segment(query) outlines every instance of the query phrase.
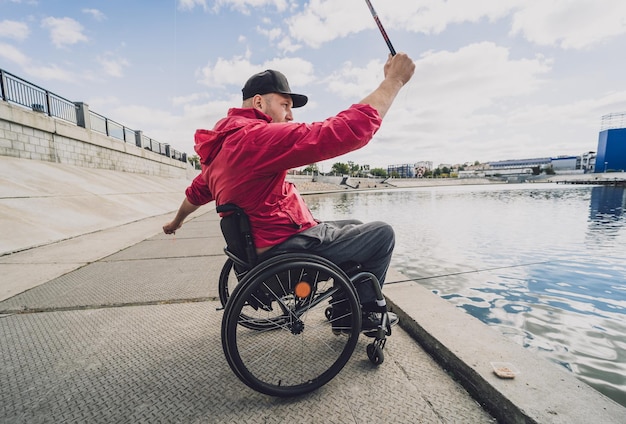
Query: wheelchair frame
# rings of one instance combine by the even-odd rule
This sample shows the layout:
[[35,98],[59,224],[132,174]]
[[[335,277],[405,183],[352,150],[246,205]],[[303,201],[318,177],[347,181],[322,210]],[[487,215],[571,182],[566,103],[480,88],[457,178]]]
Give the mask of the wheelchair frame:
[[360,265],[349,271],[350,276],[339,266],[320,256],[305,252],[280,253],[262,260],[257,257],[248,217],[242,209],[232,203],[218,206],[216,212],[230,214],[222,218],[220,225],[227,245],[224,249],[227,258],[219,277],[218,292],[224,313],[221,332],[222,345],[228,364],[239,379],[254,390],[273,396],[285,397],[302,395],[321,387],[337,375],[349,360],[356,346],[361,330],[361,306],[354,285],[370,281],[376,293],[378,309],[382,314],[382,322],[373,333],[374,340],[366,348],[369,361],[378,366],[384,361],[383,350],[391,329],[388,317],[386,303],[377,278],[372,273],[360,271]]

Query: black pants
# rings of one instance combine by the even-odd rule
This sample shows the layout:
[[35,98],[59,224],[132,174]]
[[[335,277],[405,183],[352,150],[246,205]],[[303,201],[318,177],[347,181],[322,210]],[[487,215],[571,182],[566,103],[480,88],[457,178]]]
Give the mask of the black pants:
[[[295,251],[303,250],[323,257],[339,265],[352,261],[361,264],[363,271],[367,271],[377,276],[382,288],[389,265],[395,243],[395,235],[391,226],[383,222],[378,221],[367,223],[363,223],[357,220],[343,220],[341,221],[325,221],[313,227],[295,235],[272,249],[272,252]],[[362,304],[375,301],[376,295],[369,282],[357,285],[356,289]]]

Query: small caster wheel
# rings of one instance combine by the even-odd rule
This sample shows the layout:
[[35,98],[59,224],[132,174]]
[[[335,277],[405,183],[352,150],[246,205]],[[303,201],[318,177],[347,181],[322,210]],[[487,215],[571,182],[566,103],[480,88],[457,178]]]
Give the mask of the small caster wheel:
[[325,309],[325,315],[326,319],[330,321],[332,317],[332,307],[330,306]]
[[384,356],[383,351],[381,347],[376,345],[372,343],[367,346],[367,354],[370,361],[375,365],[379,365],[383,363],[384,361]]

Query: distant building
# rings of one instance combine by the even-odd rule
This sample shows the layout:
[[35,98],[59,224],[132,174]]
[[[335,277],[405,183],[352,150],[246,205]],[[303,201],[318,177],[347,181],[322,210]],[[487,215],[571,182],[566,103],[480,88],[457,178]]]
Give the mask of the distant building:
[[596,153],[591,151],[587,152],[586,152],[581,155],[581,169],[586,173],[590,173],[594,172],[595,165],[596,159]]
[[552,158],[545,158],[520,159],[510,160],[506,160],[488,163],[491,170],[509,170],[530,168],[539,166],[542,170],[543,169],[550,166]]
[[581,169],[581,156],[560,156],[555,158],[551,158],[550,164],[552,168],[555,172],[566,170],[572,170]]
[[595,168],[595,173],[622,171],[626,171],[626,113],[618,113],[603,116],[596,157]]
[[427,171],[431,171],[433,166],[432,161],[421,161],[411,164],[407,164],[389,165],[387,169],[388,174],[395,177],[402,178],[420,178],[424,176]]
[[387,171],[389,176],[400,178],[414,178],[416,174],[415,171],[415,164],[401,164],[399,165],[389,165]]
[[594,168],[595,160],[595,152],[587,152],[579,156],[570,156],[566,155],[555,157],[550,157],[504,160],[482,164],[479,170],[477,166],[472,170],[468,170],[459,172],[459,178],[482,177],[519,177],[528,176],[539,173],[545,170],[550,169],[557,173],[581,173]]

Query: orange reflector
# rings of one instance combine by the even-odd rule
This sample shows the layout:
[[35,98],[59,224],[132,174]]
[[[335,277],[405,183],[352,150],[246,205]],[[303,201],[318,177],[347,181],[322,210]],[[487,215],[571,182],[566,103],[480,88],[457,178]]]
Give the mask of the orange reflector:
[[305,281],[301,281],[295,285],[294,292],[297,297],[302,299],[308,297],[311,293],[311,288],[310,284]]

